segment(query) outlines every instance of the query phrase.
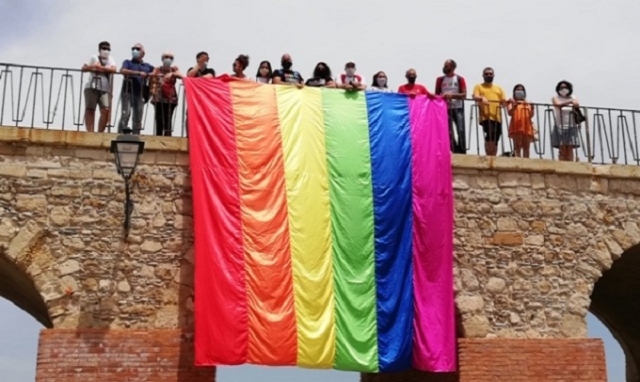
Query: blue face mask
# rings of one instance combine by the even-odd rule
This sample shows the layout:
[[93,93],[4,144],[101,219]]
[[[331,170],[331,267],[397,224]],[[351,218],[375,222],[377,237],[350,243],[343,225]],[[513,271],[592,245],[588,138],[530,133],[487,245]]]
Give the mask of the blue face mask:
[[141,54],[142,53],[138,50],[132,50],[132,57],[135,59],[139,58]]

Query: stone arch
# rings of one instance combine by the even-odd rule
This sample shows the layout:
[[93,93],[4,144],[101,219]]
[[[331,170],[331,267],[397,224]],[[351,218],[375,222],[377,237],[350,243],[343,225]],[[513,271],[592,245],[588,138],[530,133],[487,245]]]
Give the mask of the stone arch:
[[37,265],[32,262],[34,253],[38,251],[45,233],[40,227],[34,224],[28,224],[12,239],[7,247],[0,246],[0,296],[8,300],[27,313],[47,328],[53,328],[53,322],[46,301],[38,287],[37,276],[32,275],[39,272]]
[[626,369],[627,381],[640,382],[640,244],[636,244],[623,252],[619,259],[615,260],[610,269],[606,270],[594,285],[591,297],[591,304],[589,309],[609,330],[621,346],[625,354],[626,360]]

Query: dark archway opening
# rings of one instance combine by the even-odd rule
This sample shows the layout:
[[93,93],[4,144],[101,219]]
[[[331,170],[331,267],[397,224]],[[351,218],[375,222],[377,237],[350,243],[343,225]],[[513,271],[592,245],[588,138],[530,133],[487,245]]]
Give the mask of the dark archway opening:
[[0,296],[11,302],[30,315],[47,328],[53,328],[52,320],[49,315],[47,307],[42,297],[38,291],[33,281],[23,271],[7,258],[4,252],[0,248]]
[[605,271],[594,287],[591,297],[590,311],[607,327],[624,351],[626,360],[626,378],[628,382],[640,382],[640,245],[636,245],[622,254],[621,258],[614,262],[610,270]]

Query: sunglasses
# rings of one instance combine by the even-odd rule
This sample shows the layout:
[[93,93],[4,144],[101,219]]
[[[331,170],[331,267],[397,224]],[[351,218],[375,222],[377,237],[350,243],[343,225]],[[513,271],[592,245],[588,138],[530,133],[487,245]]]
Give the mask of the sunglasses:
[[138,47],[132,47],[132,49],[131,47],[132,51],[139,51],[142,49]]
[[110,47],[103,46],[103,47],[98,48],[101,50],[104,50],[111,51]]
[[162,59],[174,59],[174,57],[172,56],[163,56]]
[[485,73],[483,75],[488,77],[492,77],[495,75],[492,73]]

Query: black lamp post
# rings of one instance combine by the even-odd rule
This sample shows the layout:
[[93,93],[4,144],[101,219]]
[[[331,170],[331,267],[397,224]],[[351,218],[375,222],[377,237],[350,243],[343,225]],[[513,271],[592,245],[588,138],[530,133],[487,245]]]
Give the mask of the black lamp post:
[[114,140],[111,141],[111,145],[110,152],[115,155],[115,160],[118,173],[122,176],[125,182],[125,209],[124,232],[125,238],[128,236],[130,228],[130,220],[133,209],[133,203],[130,197],[130,180],[135,171],[138,162],[139,156],[144,150],[144,142],[139,139],[137,135],[131,135],[131,129],[123,129],[124,134],[120,135]]

